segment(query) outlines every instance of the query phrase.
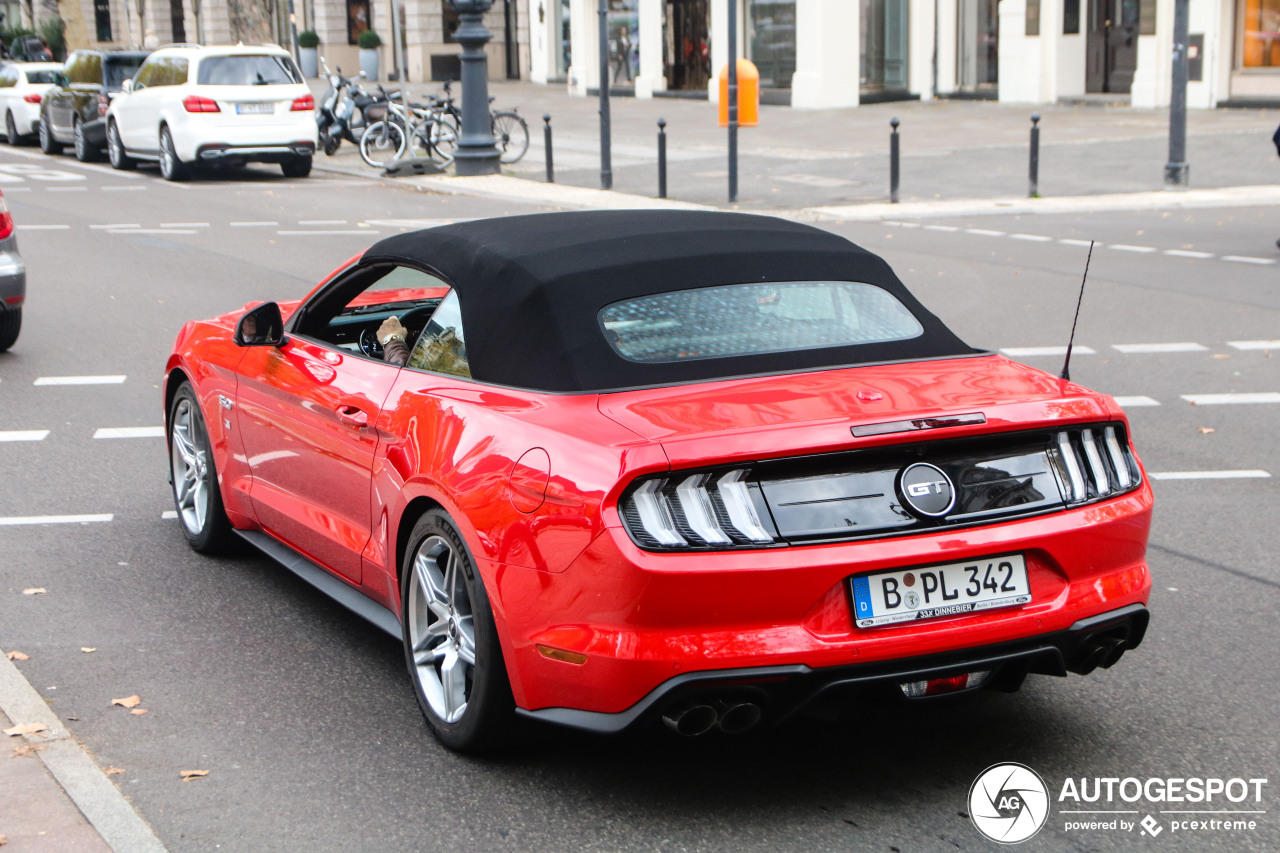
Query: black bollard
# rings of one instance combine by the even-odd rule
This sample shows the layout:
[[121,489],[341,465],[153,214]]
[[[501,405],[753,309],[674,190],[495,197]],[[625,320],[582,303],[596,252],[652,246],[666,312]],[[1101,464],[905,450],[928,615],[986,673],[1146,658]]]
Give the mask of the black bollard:
[[900,154],[898,129],[900,122],[895,116],[891,119],[890,160],[890,202],[896,204],[899,200]]
[[544,142],[545,154],[546,182],[550,183],[554,183],[553,150],[552,143],[552,139],[551,118],[550,114],[544,114],[543,118],[544,122]]
[[1038,123],[1040,119],[1039,114],[1031,114],[1032,127],[1030,133],[1029,193],[1029,198],[1039,198],[1038,185],[1039,157],[1039,132]]
[[660,118],[658,121],[658,170],[659,198],[667,198],[667,171],[665,119]]

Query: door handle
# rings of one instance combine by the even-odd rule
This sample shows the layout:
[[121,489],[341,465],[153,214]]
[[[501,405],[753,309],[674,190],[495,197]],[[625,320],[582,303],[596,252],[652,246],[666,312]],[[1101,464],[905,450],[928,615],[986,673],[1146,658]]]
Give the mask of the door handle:
[[357,406],[351,405],[344,405],[337,408],[336,412],[342,421],[354,427],[361,428],[368,426],[368,414]]

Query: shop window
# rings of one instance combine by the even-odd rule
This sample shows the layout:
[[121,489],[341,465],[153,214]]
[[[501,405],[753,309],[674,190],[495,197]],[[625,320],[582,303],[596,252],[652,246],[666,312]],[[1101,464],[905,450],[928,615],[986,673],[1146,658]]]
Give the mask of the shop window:
[[452,43],[456,41],[455,34],[460,25],[460,16],[457,10],[446,0],[442,0],[442,30],[444,43]]
[[94,11],[97,42],[109,42],[113,40],[109,0],[94,0]]
[[346,0],[347,4],[348,32],[348,44],[356,45],[360,33],[371,28],[370,7],[369,0]]
[[1244,68],[1280,68],[1280,0],[1243,0],[1243,14],[1241,18],[1243,25],[1241,57],[1240,65]]

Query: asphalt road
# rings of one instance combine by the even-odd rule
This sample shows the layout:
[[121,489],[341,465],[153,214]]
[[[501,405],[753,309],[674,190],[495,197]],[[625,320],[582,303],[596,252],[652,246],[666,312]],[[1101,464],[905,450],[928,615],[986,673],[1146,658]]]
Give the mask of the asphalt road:
[[[1155,482],[1157,505],[1150,555],[1156,582],[1147,641],[1112,670],[1066,679],[1032,677],[1020,692],[901,707],[865,707],[836,722],[814,720],[740,739],[679,740],[658,731],[610,740],[550,729],[535,731],[526,747],[500,759],[476,760],[443,751],[423,726],[396,644],[254,553],[214,560],[191,553],[172,518],[164,448],[159,384],[168,347],[183,322],[257,300],[295,297],[378,236],[441,221],[535,210],[531,206],[410,192],[352,179],[285,180],[264,167],[174,186],[146,170],[131,175],[0,149],[0,178],[30,271],[26,323],[16,348],[0,358],[0,432],[49,431],[41,440],[4,442],[0,451],[0,518],[110,514],[109,522],[0,526],[0,648],[28,653],[20,669],[100,762],[126,770],[113,778],[170,850],[890,851],[990,849],[966,817],[968,786],[993,762],[1022,761],[1057,786],[1069,777],[1268,777],[1256,830],[1242,834],[1067,831],[1058,811],[1026,850],[1280,850],[1277,696],[1280,586],[1274,519],[1280,518],[1278,402],[1228,403],[1195,395],[1280,393],[1280,358],[1242,342],[1280,339],[1280,293],[1272,260],[1278,226],[1270,209],[926,221],[946,231],[884,223],[828,226],[885,255],[921,299],[971,343],[992,348],[1060,347],[1066,344],[1090,238],[1105,243],[1094,250],[1071,370],[1073,379],[1126,400],[1139,453]],[[1166,479],[1159,474],[1261,471],[1273,476]],[[39,379],[85,375],[124,378],[107,384],[46,384]],[[134,717],[110,702],[136,692],[149,714]],[[1020,359],[1056,372],[1062,357],[1012,352]],[[137,438],[94,437],[124,427],[143,431]],[[180,783],[179,770],[209,769],[204,779]],[[1137,344],[1197,344],[1134,352]]]

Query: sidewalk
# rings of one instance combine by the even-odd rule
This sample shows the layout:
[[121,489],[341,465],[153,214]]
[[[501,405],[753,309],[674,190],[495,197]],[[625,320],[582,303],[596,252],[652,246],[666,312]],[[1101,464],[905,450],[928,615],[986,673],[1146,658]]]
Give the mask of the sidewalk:
[[[705,100],[610,98],[613,199],[607,206],[631,205],[633,197],[654,199],[657,194],[657,120],[667,121],[669,198],[683,203],[762,212],[829,211],[889,202],[889,119],[898,117],[902,152],[899,217],[912,205],[982,200],[1027,203],[1031,114],[1039,114],[1041,134],[1039,190],[1043,200],[1166,192],[1162,179],[1168,155],[1168,111],[1123,107],[1010,105],[984,101],[899,102],[848,109],[811,111],[765,105],[760,108],[760,126],[739,129],[739,201],[728,204],[727,130],[716,125],[715,106]],[[597,190],[601,187],[599,99],[568,96],[563,85],[497,81],[489,83],[496,108],[517,108],[530,124],[530,150],[521,162],[505,168],[504,175],[542,188],[508,186],[501,194],[559,203],[578,197],[591,206],[609,201],[597,194],[577,197],[565,189]],[[1270,185],[1280,182],[1280,167],[1271,138],[1280,117],[1280,110],[1201,110],[1189,112],[1187,153],[1192,191]],[[317,156],[316,168],[370,177],[378,174],[360,160],[355,147],[345,142],[335,157]],[[545,185],[544,114],[552,117],[555,188]],[[399,179],[458,190],[469,179]],[[405,87],[414,98],[441,90],[438,84],[410,83]],[[325,89],[324,81],[310,81],[318,96]],[[490,181],[484,191],[491,192],[502,182]]]

